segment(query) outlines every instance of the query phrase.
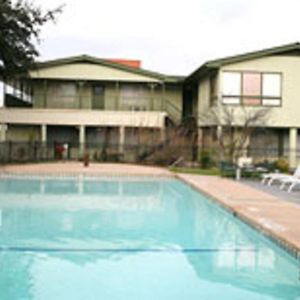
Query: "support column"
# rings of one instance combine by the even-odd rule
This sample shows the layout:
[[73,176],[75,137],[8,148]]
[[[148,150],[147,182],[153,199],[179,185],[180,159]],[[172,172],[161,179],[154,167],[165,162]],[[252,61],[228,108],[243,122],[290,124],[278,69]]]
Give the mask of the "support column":
[[6,86],[7,88],[5,78],[3,81],[3,101],[2,106],[5,107],[6,107]]
[[166,105],[165,101],[166,95],[165,97],[166,93],[165,83],[163,82],[161,86],[162,88],[161,104],[161,110],[164,111],[166,110]]
[[44,146],[47,142],[47,126],[46,124],[42,124],[41,127],[41,141]]
[[125,136],[125,128],[124,126],[120,126],[119,129],[119,153],[123,153],[124,152]]
[[120,103],[120,89],[119,82],[116,82],[115,85],[115,110],[119,110],[120,105],[119,101]]
[[217,138],[220,139],[222,135],[222,127],[223,126],[219,125],[217,127]]
[[150,105],[149,110],[152,111],[154,110],[154,105],[155,107],[154,103],[155,99],[155,93],[154,95],[155,89],[155,84],[150,84],[150,95],[151,93],[150,99],[151,97],[150,101]]
[[47,108],[47,81],[48,80],[44,79],[43,90],[43,107],[46,108]]
[[6,137],[7,125],[5,124],[0,124],[0,142],[4,142],[6,141]]
[[47,157],[47,126],[46,124],[42,124],[41,127],[41,143],[42,155],[42,159]]
[[84,125],[80,125],[79,130],[79,152],[80,158],[83,158],[84,153],[85,149],[85,144],[86,140],[85,133],[85,127]]
[[295,168],[297,164],[297,128],[290,128],[289,133],[289,164],[291,168]]

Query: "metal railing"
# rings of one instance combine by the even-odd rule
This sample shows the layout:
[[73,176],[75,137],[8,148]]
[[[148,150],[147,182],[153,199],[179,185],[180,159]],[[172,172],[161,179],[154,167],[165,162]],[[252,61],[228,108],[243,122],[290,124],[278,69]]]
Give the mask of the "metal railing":
[[102,162],[120,162],[159,165],[170,165],[180,157],[184,157],[186,161],[191,161],[195,152],[195,147],[187,145],[173,145],[161,143],[155,144],[124,144],[88,143],[84,144],[74,143],[57,143],[25,142],[0,142],[0,164],[37,162],[61,160],[81,160],[87,153],[91,161]]
[[181,121],[182,117],[182,113],[180,109],[170,101],[166,99],[165,102],[165,110],[170,118],[174,121],[176,122],[174,123],[179,123]]
[[177,107],[170,99],[159,97],[116,97],[112,96],[106,97],[96,103],[92,97],[78,96],[61,96],[49,99],[45,98],[44,94],[36,94],[36,101],[35,108],[44,108],[67,109],[90,109],[95,110],[118,111],[165,111],[172,120],[177,123],[181,121],[182,113],[180,107]]
[[[206,162],[211,166],[218,166],[221,160],[230,160],[229,156],[220,156],[220,149],[216,148],[205,148],[190,144],[186,142],[185,143],[177,142],[172,139],[164,142],[143,144],[128,144],[88,143],[84,144],[74,143],[53,143],[31,142],[13,142],[9,141],[0,143],[0,164],[35,162],[63,160],[81,160],[87,153],[90,160],[98,162],[119,162],[158,165],[170,165],[180,159],[180,163],[184,165],[189,162],[198,162],[200,165]],[[296,157],[296,161],[300,161],[300,150],[290,149],[286,148],[282,149],[266,147],[267,148],[244,149],[244,156],[251,157],[254,163],[273,162],[279,159],[284,159],[288,162],[291,156]]]

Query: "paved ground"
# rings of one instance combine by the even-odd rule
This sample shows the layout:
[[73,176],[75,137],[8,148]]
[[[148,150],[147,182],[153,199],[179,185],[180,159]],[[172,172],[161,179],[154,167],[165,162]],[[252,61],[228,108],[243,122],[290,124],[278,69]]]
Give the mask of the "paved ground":
[[286,191],[281,190],[280,191],[278,183],[271,186],[263,185],[259,181],[251,180],[244,180],[240,182],[246,185],[270,194],[284,201],[288,201],[296,204],[300,204],[300,190],[298,189],[293,189],[293,191],[289,193]]
[[[293,252],[298,252],[300,258],[300,205],[293,203],[298,199],[287,198],[290,197],[297,197],[294,193],[289,197],[286,192],[278,191],[276,187],[270,188],[262,186],[254,182],[237,182],[233,180],[212,176],[205,176],[182,174],[178,175],[179,178],[210,196],[216,201],[243,219],[272,237],[281,244]],[[104,175],[109,174],[116,175],[120,175],[171,176],[175,175],[166,169],[153,167],[124,164],[96,164],[92,163],[89,167],[83,167],[83,163],[74,162],[35,164],[0,166],[0,173],[15,173],[19,174],[23,173],[28,174],[28,173],[49,175],[58,174],[62,175],[67,174]]]
[[133,175],[156,176],[169,176],[173,174],[169,171],[162,168],[146,166],[140,166],[128,164],[113,164],[109,163],[105,164],[95,163],[91,163],[88,167],[84,167],[83,163],[77,162],[60,162],[56,163],[27,164],[21,165],[14,165],[0,166],[0,172],[11,173],[16,173],[20,174],[22,173],[51,175],[54,174],[70,174],[99,175],[103,174],[122,175]]

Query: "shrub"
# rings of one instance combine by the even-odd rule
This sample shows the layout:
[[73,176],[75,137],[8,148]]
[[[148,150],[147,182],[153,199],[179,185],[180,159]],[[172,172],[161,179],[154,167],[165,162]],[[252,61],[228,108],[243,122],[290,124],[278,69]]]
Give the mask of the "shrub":
[[279,158],[276,162],[275,160],[275,165],[276,169],[277,169],[281,172],[287,173],[289,170],[289,165],[286,159],[282,158]]
[[93,159],[94,161],[98,161],[99,159],[99,155],[97,151],[94,151],[93,154]]
[[99,160],[102,161],[106,162],[108,158],[107,150],[106,147],[103,147],[103,148],[99,157]]
[[202,150],[200,154],[200,164],[202,168],[207,169],[212,167],[213,165],[213,160],[210,152],[205,150]]

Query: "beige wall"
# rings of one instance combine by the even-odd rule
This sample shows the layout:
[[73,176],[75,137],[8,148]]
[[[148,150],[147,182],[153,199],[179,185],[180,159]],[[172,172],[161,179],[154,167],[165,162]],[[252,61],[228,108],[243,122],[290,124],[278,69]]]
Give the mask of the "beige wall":
[[[163,106],[164,109],[172,120],[178,123],[181,121],[182,117],[183,101],[182,96],[183,98],[182,90],[182,86],[180,85],[168,85],[168,83],[165,87],[165,91],[163,92],[162,93],[164,99]],[[158,108],[155,109],[159,109],[159,106]]]
[[199,126],[207,124],[206,120],[208,111],[210,106],[210,83],[209,78],[203,78],[200,82],[198,88],[198,124]]
[[39,125],[43,124],[48,125],[66,125],[77,126],[81,125],[92,126],[116,126],[139,127],[164,128],[165,124],[166,112],[142,111],[131,112],[127,111],[108,111],[61,109],[32,109],[4,108],[0,110],[0,124]]
[[40,141],[41,138],[40,133],[41,135],[41,130],[40,126],[33,126],[13,125],[9,125],[7,131],[6,135],[6,139],[9,141],[15,141],[19,142],[30,141]]
[[[266,124],[271,127],[300,127],[300,120],[299,116],[300,108],[300,59],[296,56],[273,56],[232,64],[222,67],[220,71],[249,71],[272,72],[282,72],[282,107],[274,107],[270,108],[270,113]],[[219,88],[219,97],[221,97],[222,81]],[[256,108],[247,108],[250,109],[258,109]]]
[[165,94],[165,98],[173,104],[178,110],[182,111],[182,86],[178,85],[166,85]]
[[39,79],[45,78],[52,79],[85,80],[94,80],[117,81],[148,82],[150,81],[155,82],[159,82],[159,80],[153,77],[137,74],[131,72],[127,72],[116,68],[108,67],[96,64],[88,63],[71,63],[63,65],[44,68],[39,70],[30,72],[30,76],[33,78]]

